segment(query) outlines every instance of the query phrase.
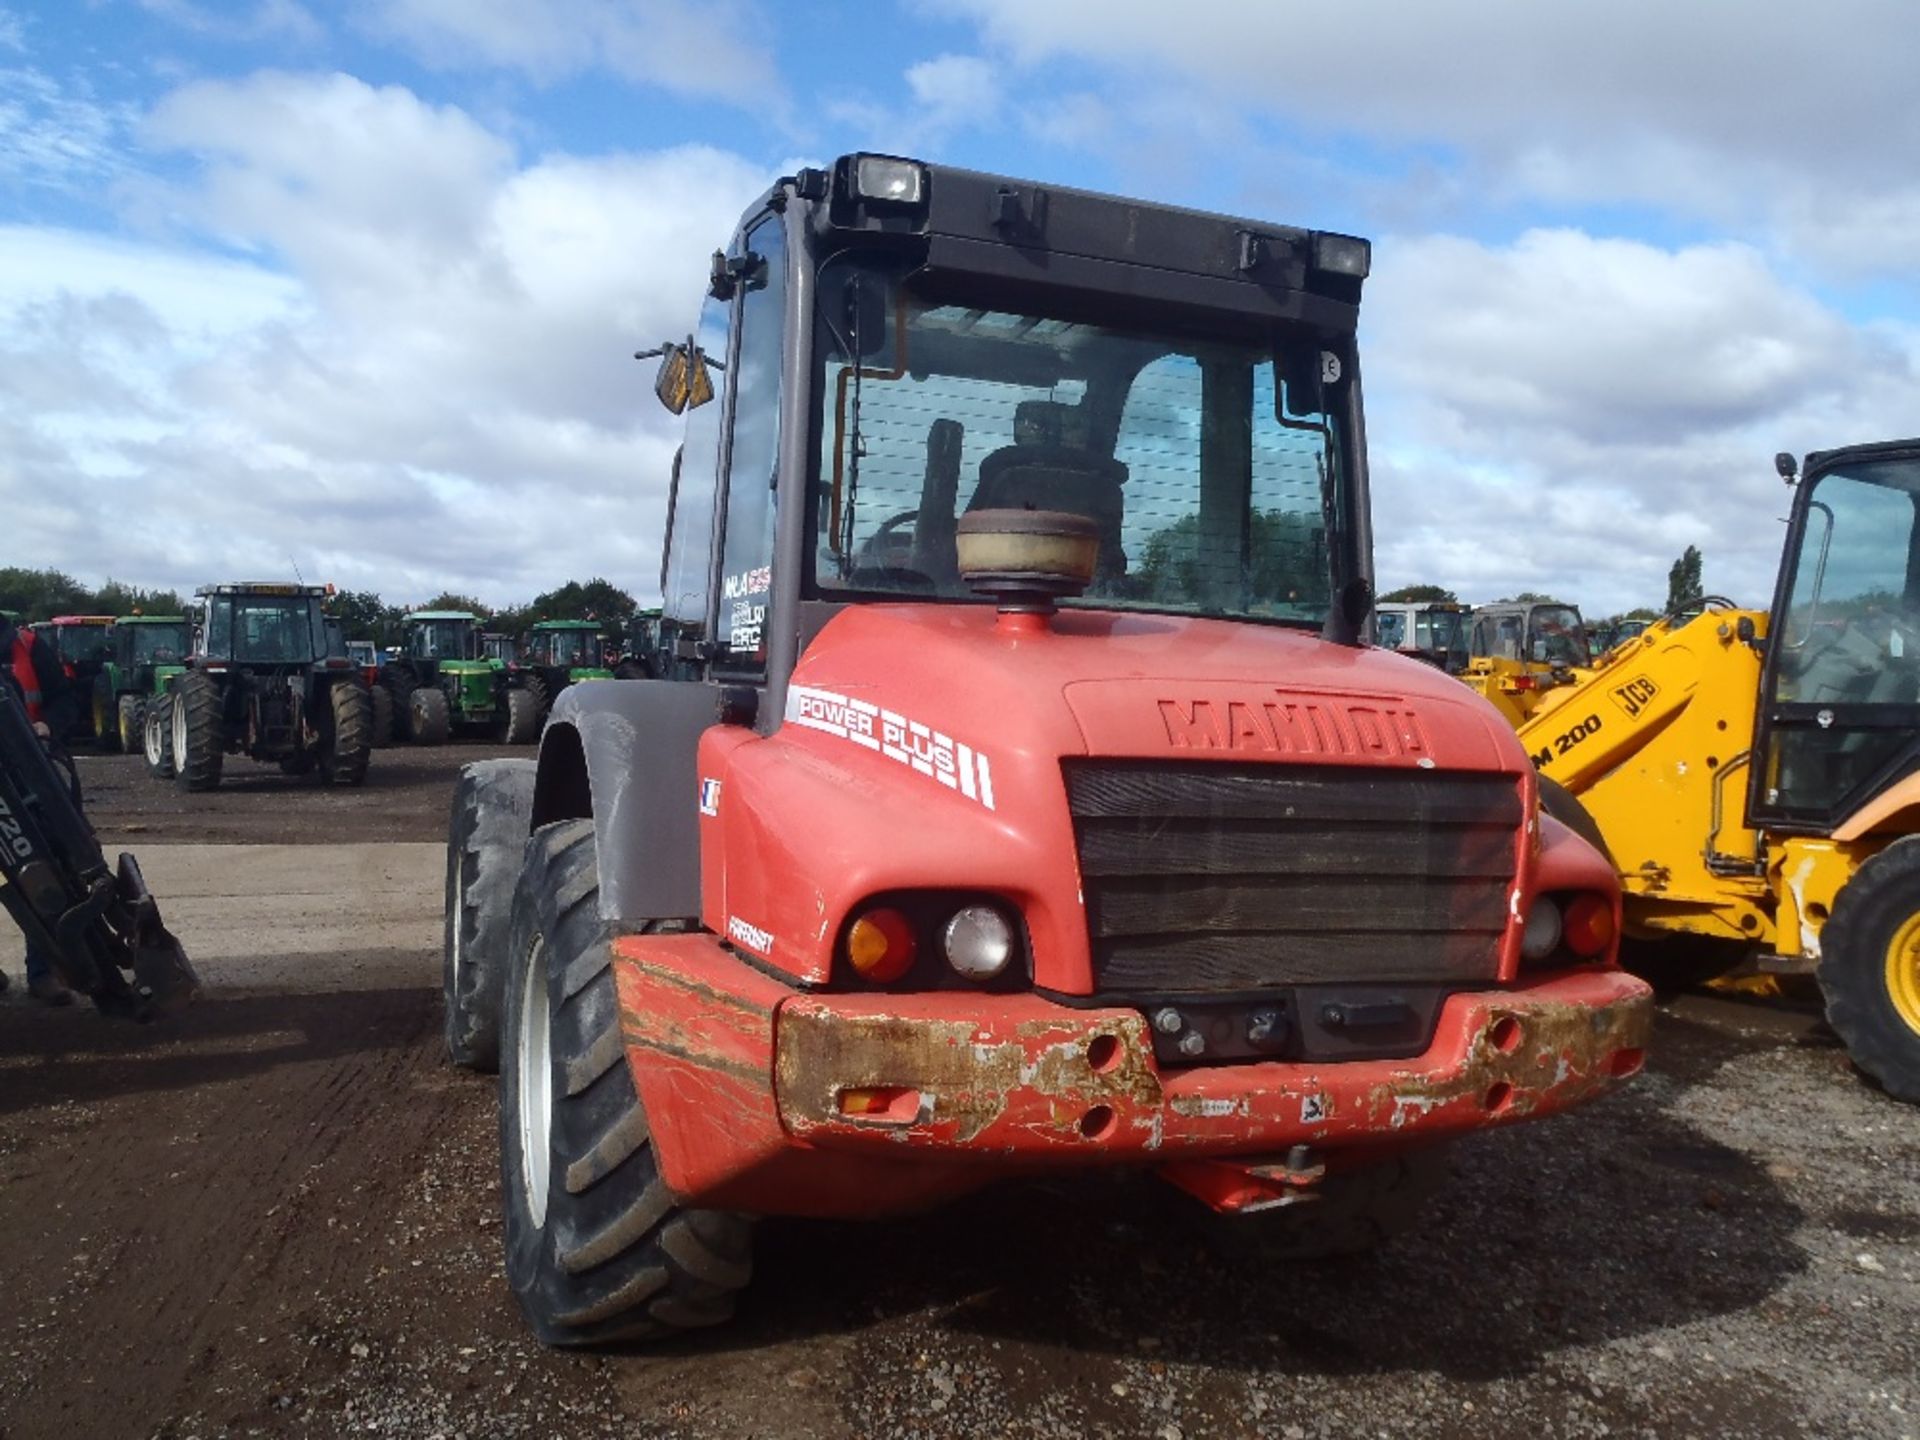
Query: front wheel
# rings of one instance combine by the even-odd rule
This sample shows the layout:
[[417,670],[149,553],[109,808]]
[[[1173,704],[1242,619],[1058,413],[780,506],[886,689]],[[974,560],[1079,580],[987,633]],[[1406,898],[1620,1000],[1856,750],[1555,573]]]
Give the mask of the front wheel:
[[502,720],[498,725],[496,737],[501,743],[512,745],[532,744],[540,736],[539,698],[530,690],[524,687],[512,687],[507,690]]
[[409,698],[409,733],[415,744],[437,745],[446,743],[451,733],[451,713],[446,694],[435,686],[422,685],[414,689]]
[[507,1278],[536,1335],[548,1345],[579,1345],[668,1335],[730,1319],[735,1294],[750,1279],[750,1224],[744,1216],[679,1206],[661,1178],[622,1039],[611,961],[612,924],[599,916],[594,828],[590,821],[562,821],[536,831],[527,846],[512,909],[500,1077],[501,1148]]
[[512,900],[526,842],[532,809],[536,762],[529,760],[492,760],[464,766],[454,792],[446,858],[443,941],[443,987],[446,1043],[453,1064],[490,1073],[498,1068],[501,1020],[510,950],[508,937]]
[[117,748],[124,753],[133,754],[141,750],[144,708],[141,698],[134,694],[125,694],[118,698],[115,719],[115,731],[118,742]]
[[104,674],[94,690],[91,715],[93,731],[98,748],[109,753],[123,749],[120,730],[117,723],[117,708]]
[[1854,1064],[1898,1100],[1920,1104],[1920,836],[1903,838],[1864,862],[1838,895],[1821,936],[1822,957],[1816,973],[1824,997],[1828,1022],[1844,1043]]
[[142,726],[142,750],[149,775],[156,779],[169,780],[174,778],[172,743],[172,695],[166,694],[157,697],[145,707]]
[[392,744],[395,737],[395,711],[393,694],[384,684],[375,684],[369,690],[372,730],[372,744],[374,748],[383,748]]
[[210,676],[200,670],[190,670],[181,676],[171,704],[172,755],[175,782],[186,791],[207,791],[220,784],[224,757],[223,698],[220,688]]
[[373,739],[373,717],[371,700],[365,688],[356,681],[340,681],[330,687],[329,699],[331,727],[321,746],[318,762],[323,778],[330,785],[361,786],[367,774]]

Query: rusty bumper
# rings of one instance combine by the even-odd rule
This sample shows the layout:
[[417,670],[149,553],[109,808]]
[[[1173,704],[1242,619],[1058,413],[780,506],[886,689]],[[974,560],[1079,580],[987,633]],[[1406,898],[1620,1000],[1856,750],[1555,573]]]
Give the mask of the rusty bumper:
[[1124,1008],[1075,1009],[1034,996],[955,992],[902,996],[801,994],[740,963],[704,936],[626,938],[615,951],[629,1054],[668,1183],[684,1197],[771,1213],[870,1214],[927,1203],[1011,1174],[1061,1164],[1148,1163],[1283,1152],[1300,1143],[1331,1154],[1429,1141],[1483,1127],[1560,1112],[1620,1084],[1642,1067],[1652,998],[1645,984],[1619,971],[1567,972],[1515,988],[1461,993],[1447,999],[1429,1050],[1415,1059],[1309,1064],[1262,1062],[1160,1071],[1143,1015]]

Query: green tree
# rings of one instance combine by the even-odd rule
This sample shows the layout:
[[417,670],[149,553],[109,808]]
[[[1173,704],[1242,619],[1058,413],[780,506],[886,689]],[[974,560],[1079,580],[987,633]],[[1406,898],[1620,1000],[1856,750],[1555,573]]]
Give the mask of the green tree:
[[148,615],[177,615],[185,613],[186,601],[174,590],[151,590],[126,584],[109,578],[95,594],[92,601],[95,613],[119,615],[138,613]]
[[466,611],[484,617],[489,613],[488,607],[474,597],[463,595],[453,592],[444,592],[414,608],[418,610],[447,610]]
[[[1250,595],[1254,601],[1316,609],[1327,604],[1324,539],[1317,517],[1276,509],[1253,512],[1249,550],[1251,554]],[[1218,587],[1222,572],[1220,559],[1201,553],[1198,513],[1193,511],[1148,537],[1136,571],[1151,595],[1164,600],[1190,603],[1202,600]]]
[[403,611],[397,607],[386,604],[377,593],[369,591],[342,591],[329,598],[325,607],[327,614],[340,621],[345,637],[351,639],[372,639],[376,646],[383,647],[399,643]]
[[1459,603],[1457,593],[1433,584],[1415,584],[1402,587],[1379,597],[1380,601],[1390,603]]
[[537,620],[588,619],[601,621],[611,633],[623,633],[637,605],[634,597],[603,578],[596,577],[585,582],[570,581],[554,590],[536,596],[525,609],[529,616],[527,623]]
[[1519,604],[1564,604],[1554,596],[1541,592],[1523,591],[1511,597],[1504,597],[1491,603],[1500,604],[1514,603]]
[[1704,594],[1702,577],[1703,559],[1701,551],[1695,546],[1689,544],[1670,568],[1666,612],[1671,613],[1684,609],[1697,602]]
[[73,577],[56,569],[0,568],[0,608],[20,612],[28,622],[43,620],[60,613],[87,613],[93,597],[88,589]]

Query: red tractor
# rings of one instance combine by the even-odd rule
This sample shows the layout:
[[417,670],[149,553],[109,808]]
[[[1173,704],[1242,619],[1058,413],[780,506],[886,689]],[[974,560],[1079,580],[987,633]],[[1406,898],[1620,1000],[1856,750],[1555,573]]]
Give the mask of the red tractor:
[[1291,1255],[1337,1253],[1378,1239],[1459,1135],[1563,1111],[1618,1086],[1642,1067],[1651,996],[1615,964],[1620,890],[1608,860],[1542,811],[1528,755],[1486,703],[1433,667],[1366,645],[1372,552],[1355,331],[1370,252],[1365,241],[865,154],[779,180],[717,257],[699,334],[664,348],[655,391],[687,424],[670,503],[661,640],[676,677],[573,686],[556,702],[535,761],[470,764],[457,789],[447,861],[447,1039],[456,1062],[500,1070],[507,1276],[537,1334],[556,1345],[660,1335],[725,1319],[749,1274],[753,1216],[887,1216],[953,1198],[1009,1176],[1112,1165],[1149,1168]]

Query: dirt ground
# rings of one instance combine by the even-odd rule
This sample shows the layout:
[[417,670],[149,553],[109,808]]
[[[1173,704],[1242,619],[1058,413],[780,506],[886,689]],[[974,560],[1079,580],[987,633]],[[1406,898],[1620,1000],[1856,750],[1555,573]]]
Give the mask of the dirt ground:
[[[1011,1187],[932,1215],[883,1225],[763,1224],[755,1279],[734,1326],[667,1349],[556,1355],[529,1341],[501,1277],[493,1083],[441,1062],[437,953],[416,928],[438,898],[416,864],[413,895],[383,891],[366,904],[373,927],[393,908],[408,938],[372,983],[344,952],[303,952],[297,935],[174,1021],[138,1030],[5,997],[0,1020],[0,1437],[455,1436],[1277,1436],[1920,1436],[1920,1113],[1891,1103],[1855,1076],[1810,1009],[1690,996],[1662,1008],[1649,1072],[1625,1094],[1575,1115],[1480,1137],[1455,1148],[1451,1182],[1423,1228],[1366,1261],[1270,1269],[1218,1258],[1195,1243],[1188,1201],[1144,1175]],[[438,840],[454,767],[489,750],[381,751],[366,792],[339,796],[267,771],[200,798],[148,781],[135,760],[87,758],[82,769],[109,845]],[[187,942],[219,950],[216,914],[199,910]]]

